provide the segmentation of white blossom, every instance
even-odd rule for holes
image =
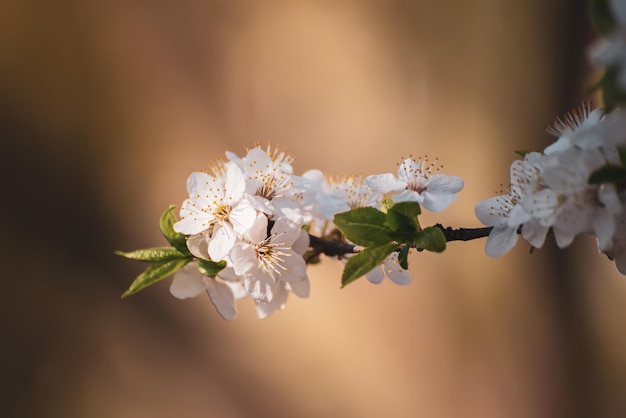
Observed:
[[[278,281],[295,282],[306,279],[306,264],[303,258],[292,247],[304,232],[298,225],[294,225],[287,218],[280,218],[276,220],[269,235],[267,231],[268,222],[266,217],[260,214],[250,229],[244,235],[243,240],[236,243],[230,252],[229,258],[236,274],[243,277],[246,290],[255,301],[270,302],[274,296],[274,292]]]
[[[369,176],[365,179],[365,183],[377,192],[384,194],[392,192],[400,192],[391,196],[395,202],[413,201],[417,202],[428,211],[435,212],[442,211],[450,205],[456,198],[455,194],[463,189],[463,181],[460,177],[438,174],[437,159],[430,164],[427,158],[418,161],[412,158],[407,158],[399,165],[397,177],[390,173]]]
[[[216,165],[213,176],[203,172],[196,172],[191,174],[187,183],[189,198],[184,201],[180,213],[181,218],[174,226],[174,230],[185,235],[190,235],[190,250],[196,256],[217,261],[224,259],[234,244],[238,235],[242,234],[251,227],[256,217],[256,212],[244,197],[245,182],[242,171],[233,163],[229,163],[224,166]],[[196,252],[206,247],[206,254]],[[201,242],[206,241],[206,246]]]

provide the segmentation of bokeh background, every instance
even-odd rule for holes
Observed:
[[[183,202],[187,176],[229,150],[240,153],[256,141],[280,145],[296,156],[295,171],[319,168],[327,172],[371,174],[393,171],[403,155],[439,157],[446,173],[462,176],[467,184],[457,201],[442,215],[424,215],[424,222],[476,228],[473,205],[506,185],[514,149],[543,149],[551,140],[543,126],[589,97],[594,75],[587,63],[586,48],[594,38],[583,0],[502,0],[278,1],[10,0],[0,3],[0,168],[4,198],[0,208],[3,299],[0,305],[0,415],[4,417],[122,418],[216,417],[626,417],[626,281],[596,249],[594,239],[580,238],[567,251],[556,251],[552,243],[531,255],[523,243],[501,259],[489,259],[483,252],[484,240],[450,244],[445,254],[412,254],[413,283],[407,287],[361,281],[339,289],[341,265],[329,260],[310,269],[311,299],[290,298],[286,310],[259,321],[250,300],[240,303],[236,321],[223,322],[205,297],[180,302],[169,295],[167,280],[123,301],[119,297],[144,265],[114,257],[113,251],[163,245],[157,219],[166,206]]]

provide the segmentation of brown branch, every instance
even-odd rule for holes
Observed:
[[[310,246],[313,250],[308,254],[307,258],[311,260],[322,254],[333,257],[356,253],[359,251],[359,246],[340,241],[328,240],[309,234],[310,242]],[[450,227],[443,227],[440,223],[434,226],[441,229],[445,237],[447,242],[454,241],[467,241],[487,237],[493,228],[492,227],[474,228],[462,228],[454,229]]]

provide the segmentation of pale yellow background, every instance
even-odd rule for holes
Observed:
[[[626,415],[626,281],[596,249],[593,239],[580,239],[568,252],[558,253],[552,244],[530,256],[525,242],[498,260],[483,255],[484,240],[451,244],[444,255],[414,254],[410,259],[414,282],[404,289],[387,282],[377,287],[363,280],[339,290],[340,264],[328,260],[310,269],[311,299],[290,298],[287,309],[263,321],[257,319],[251,301],[242,301],[236,321],[222,322],[206,297],[181,302],[168,295],[168,280],[126,300],[118,298],[143,266],[114,257],[111,252],[165,244],[157,228],[158,215],[169,205],[183,202],[186,177],[229,150],[242,154],[246,144],[272,142],[294,154],[297,174],[316,167],[332,174],[393,172],[404,155],[439,157],[446,173],[462,176],[466,184],[457,201],[442,215],[424,214],[422,222],[477,228],[473,205],[506,186],[514,149],[542,149],[550,140],[542,127],[586,98],[591,78],[584,51],[593,34],[584,15],[584,3],[571,1],[274,1],[9,1],[0,5],[0,107],[4,198],[1,206],[3,282],[0,415],[7,417],[121,418],[212,417],[620,417]]]

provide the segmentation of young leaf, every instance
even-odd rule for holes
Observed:
[[[588,180],[589,184],[596,184],[617,182],[626,180],[626,168],[622,166],[616,165],[608,164],[599,168],[592,172]]]
[[[419,248],[426,249],[424,250],[440,253],[444,251],[446,247],[446,240],[445,236],[443,232],[440,228],[434,226],[426,228],[418,234],[414,241],[415,245]]]
[[[173,247],[157,247],[153,248],[141,249],[130,252],[114,251],[115,254],[123,257],[135,260],[153,263],[159,263],[173,260],[190,259],[191,255],[183,254]]]
[[[202,259],[198,259],[198,268],[201,273],[208,276],[215,276],[226,267],[226,261],[222,260],[223,261],[216,262],[209,260]]]
[[[342,276],[342,287],[343,287],[366,274],[383,262],[385,258],[397,248],[397,244],[392,243],[388,243],[380,246],[368,248],[353,256],[349,259],[344,269]]]
[[[174,205],[170,205],[162,214],[159,221],[161,232],[168,242],[171,245],[180,252],[187,255],[191,255],[187,247],[186,242],[185,235],[179,233],[174,230],[173,225],[177,222],[172,211],[177,207]]]
[[[384,213],[372,207],[363,207],[340,213],[335,215],[334,220],[335,224],[349,240],[358,245],[361,245],[366,247],[382,245],[382,244],[389,243],[392,239],[389,234],[389,230],[384,225],[386,217]]]
[[[406,245],[402,246],[398,255],[398,260],[400,267],[401,267],[406,270],[408,269],[408,256],[410,248],[410,246],[409,245]]]
[[[188,259],[184,259],[180,260],[174,260],[161,263],[156,263],[151,265],[133,281],[129,288],[123,293],[122,298],[124,298],[137,292],[161,280],[174,273],[185,265],[191,260]]]
[[[396,241],[409,243],[412,242],[419,229],[418,226],[417,217],[421,212],[419,204],[416,202],[401,202],[396,204],[387,211],[386,224],[393,232],[392,236]]]

